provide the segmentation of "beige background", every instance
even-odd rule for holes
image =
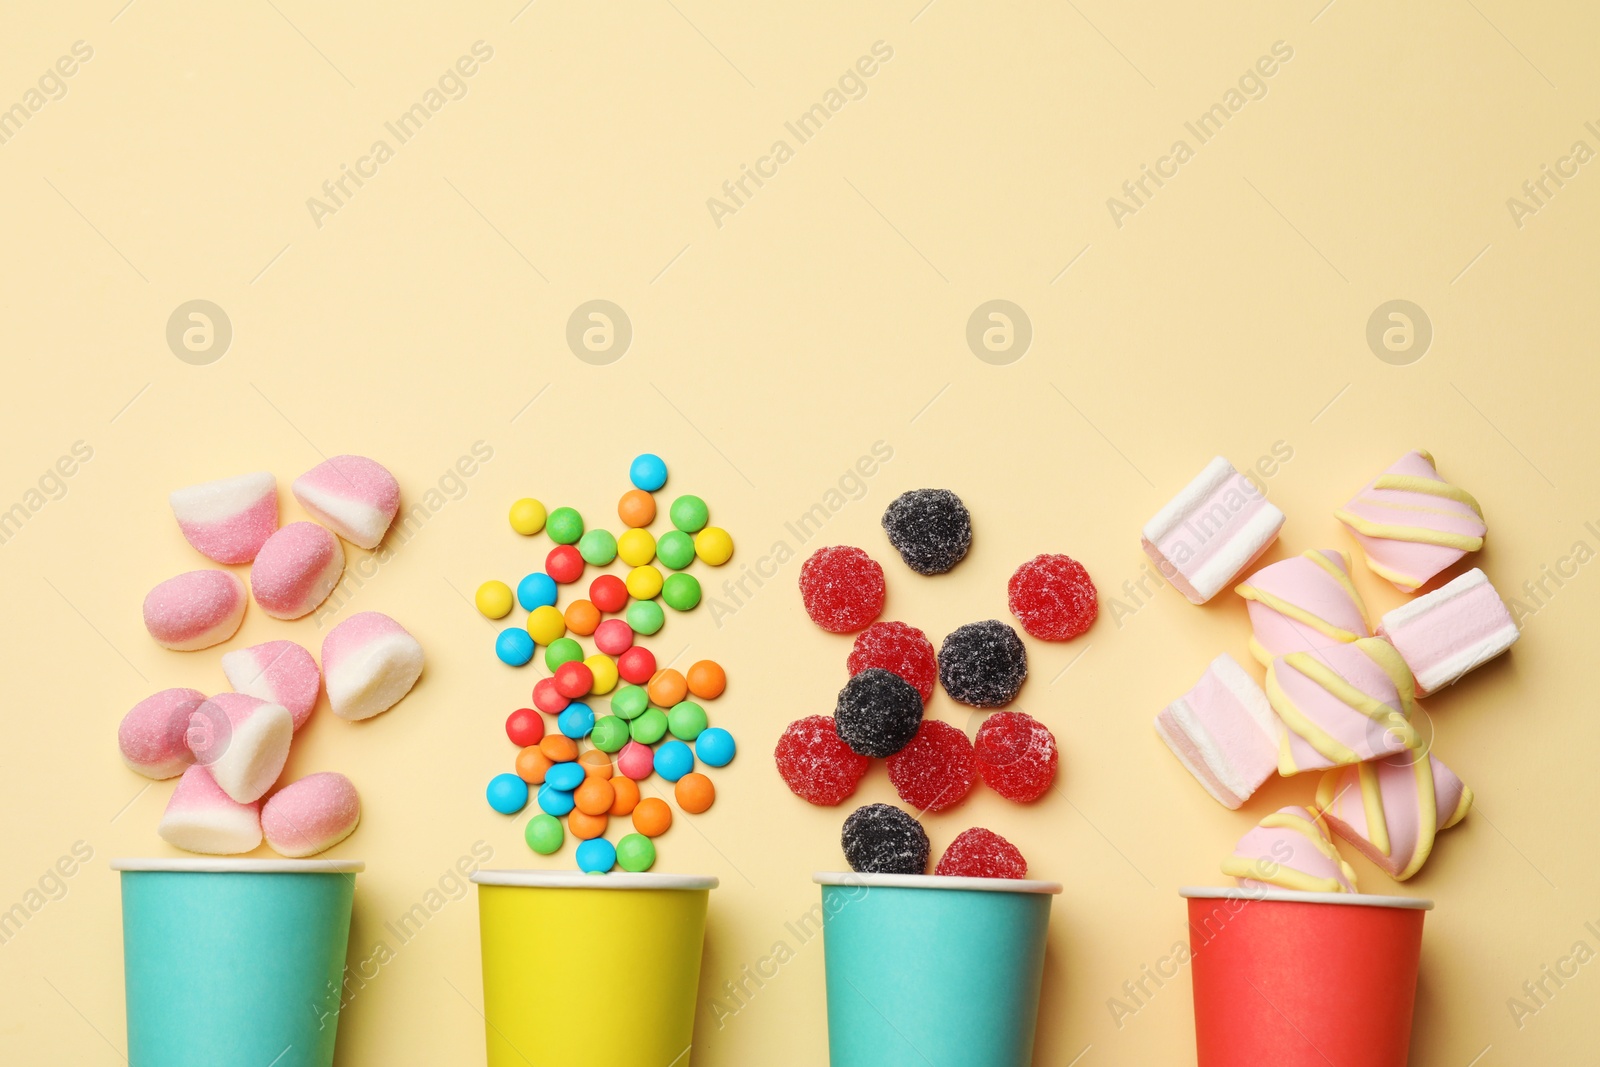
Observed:
[[[1600,870],[1592,844],[1596,723],[1587,686],[1600,578],[1564,562],[1577,540],[1599,549],[1592,314],[1598,177],[1586,165],[1518,228],[1505,202],[1600,121],[1594,13],[1580,4],[1299,2],[1214,5],[822,3],[773,10],[689,0],[621,4],[335,5],[108,0],[7,13],[0,37],[0,106],[20,101],[78,40],[94,54],[0,149],[0,192],[8,209],[0,294],[6,339],[0,507],[19,502],[79,440],[94,453],[0,548],[7,742],[0,757],[0,907],[17,902],[80,840],[94,856],[0,951],[0,1060],[116,1064],[124,1048],[118,893],[108,858],[165,852],[154,830],[168,792],[121,767],[112,736],[122,711],[158,687],[220,688],[219,653],[162,651],[141,630],[139,600],[154,582],[203,563],[173,528],[165,492],[199,480],[265,467],[286,484],[323,455],[356,450],[391,465],[412,503],[481,440],[494,454],[335,614],[383,609],[413,629],[430,655],[424,682],[395,712],[356,728],[318,712],[288,772],[340,768],[363,790],[364,824],[335,855],[364,858],[351,951],[359,959],[481,839],[500,865],[532,865],[519,826],[486,810],[481,786],[511,760],[499,725],[536,677],[492,660],[492,629],[462,601],[479,581],[532,570],[544,553],[505,527],[506,505],[525,493],[608,517],[634,452],[657,449],[673,467],[670,491],[699,491],[739,543],[727,576],[754,562],[878,440],[894,455],[813,542],[860,543],[887,562],[889,612],[934,634],[1004,612],[1004,578],[1031,553],[1064,550],[1087,563],[1108,609],[1092,633],[1065,647],[1030,643],[1033,673],[1020,703],[1055,729],[1063,751],[1059,789],[1028,809],[983,793],[926,823],[936,848],[973,823],[1002,831],[1065,888],[1053,915],[1038,1063],[1185,1063],[1193,1049],[1186,973],[1116,1026],[1106,1003],[1185,935],[1179,884],[1220,882],[1217,861],[1261,813],[1310,796],[1312,781],[1276,782],[1238,814],[1213,804],[1156,740],[1148,720],[1223,648],[1245,657],[1245,611],[1231,593],[1198,610],[1166,588],[1115,623],[1109,599],[1141,573],[1138,526],[1215,452],[1244,467],[1283,441],[1294,456],[1267,484],[1290,518],[1277,553],[1349,544],[1330,511],[1401,451],[1421,445],[1484,502],[1492,532],[1479,561],[1506,596],[1560,565],[1513,655],[1428,703],[1441,751],[1480,802],[1404,892],[1438,900],[1427,927],[1413,1062],[1434,1067],[1590,1061],[1600,970],[1587,964],[1519,1027],[1506,1002],[1600,927]],[[724,661],[733,682],[711,711],[743,744],[713,810],[663,840],[660,869],[720,876],[706,947],[697,1064],[815,1064],[825,1059],[821,944],[812,941],[734,1016],[716,1020],[710,1000],[817,898],[810,870],[837,867],[840,811],[808,808],[783,789],[768,754],[785,722],[830,708],[848,645],[804,619],[792,562],[731,617],[672,617],[655,648]],[[341,1029],[341,1065],[476,1063],[483,1054],[474,902],[447,904],[348,1006]],[[923,484],[955,488],[975,512],[975,549],[954,575],[923,581],[892,559],[876,521],[894,494]],[[320,228],[305,205],[481,39],[494,56]],[[625,308],[635,336],[620,362],[588,366],[563,340],[572,309],[597,297]],[[980,362],[964,341],[972,309],[1000,297],[1027,310],[1033,345],[1008,367]],[[219,362],[189,366],[167,348],[167,317],[196,297],[225,308],[235,337]],[[1364,339],[1372,310],[1399,297],[1424,307],[1435,336],[1420,362],[1382,363]],[[1184,130],[1281,40],[1294,54],[1206,145]],[[894,53],[808,144],[784,131],[880,40]],[[1196,154],[1119,229],[1105,202],[1181,137]],[[720,229],[705,202],[781,137],[795,153]],[[235,645],[283,636],[317,645],[317,624],[275,622],[253,608]],[[1377,611],[1401,599],[1362,570],[1356,580]],[[929,713],[970,728],[972,717],[940,696]],[[1353,859],[1368,891],[1395,887],[1369,863]],[[857,799],[893,799],[880,768]]]

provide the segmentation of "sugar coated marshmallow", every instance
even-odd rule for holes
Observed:
[[[1285,776],[1388,756],[1417,745],[1417,735],[1410,722],[1416,707],[1413,677],[1396,650],[1385,640],[1373,637],[1314,651],[1292,653],[1276,658],[1267,670],[1266,692],[1284,727],[1280,735],[1279,772]]]
[[[1142,546],[1164,576],[1193,603],[1200,604],[1210,600],[1272,544],[1284,523],[1284,513],[1268,501],[1259,488],[1238,472],[1226,459],[1218,455],[1187,486],[1144,526]]]
[[[292,718],[285,707],[239,693],[221,693],[208,699],[189,716],[188,743],[197,763],[206,767],[217,785],[233,799],[241,803],[255,802],[268,791],[278,778],[286,762],[293,733]]]
[[[1404,592],[1412,592],[1468,553],[1481,549],[1486,528],[1481,507],[1471,494],[1439,477],[1432,455],[1418,449],[1403,456],[1361,490],[1335,517],[1346,525],[1363,548],[1369,568]]]
[[[1195,686],[1163,709],[1154,719],[1155,730],[1182,764],[1215,799],[1229,809],[1238,809],[1278,767],[1279,728],[1265,692],[1233,658],[1224,652],[1211,662]]]
[[[1381,616],[1378,633],[1392,642],[1415,676],[1419,696],[1447,687],[1473,669],[1507,651],[1520,638],[1518,627],[1483,571],[1475,568],[1435,590]]]
[[[221,667],[234,691],[284,706],[290,713],[294,728],[297,732],[309,718],[317,701],[321,685],[320,672],[310,652],[294,642],[280,640],[231,651],[221,657]]]
[[[279,513],[276,479],[270,472],[257,472],[190,486],[173,491],[169,496],[169,503],[185,539],[202,554],[219,563],[236,564],[252,561],[263,544],[278,528]]]
[[[289,524],[277,531],[262,547],[251,567],[250,576],[251,591],[262,609],[275,618],[290,620],[302,617],[323,602],[339,582],[345,563],[343,547],[333,533],[316,523],[303,521]]]
[[[185,771],[169,801],[158,826],[158,835],[171,845],[190,852],[218,855],[237,854],[251,851],[261,843],[262,833],[259,806],[254,803],[241,803],[228,796],[216,783],[207,768],[196,765]]]
[[[125,714],[118,729],[118,742],[121,755],[129,768],[152,779],[166,779],[182,774],[195,760],[186,738],[191,714],[205,702],[204,693],[188,688],[170,688],[143,699]]]
[[[424,662],[423,648],[398,622],[379,612],[361,612],[340,623],[329,632],[322,644],[322,661],[325,684],[332,710],[341,718],[353,721],[369,718],[387,710],[407,694],[422,673]]]
[[[1455,825],[1469,812],[1474,795],[1448,767],[1429,753],[1406,752],[1386,760],[1333,769],[1324,774],[1317,791],[1317,803],[1335,834],[1346,840],[1398,880],[1406,880],[1419,871],[1431,853],[1436,833]]]
[[[261,808],[261,828],[268,844],[281,855],[292,858],[302,858],[322,852],[348,837],[358,824],[361,810],[359,797],[354,786],[346,776],[335,772],[319,772],[299,779],[275,793]]]
[[[1348,555],[1334,550],[1308,550],[1300,555],[1276,562],[1256,571],[1234,589],[1246,601],[1253,632],[1249,642],[1252,655],[1265,666],[1280,654],[1316,649],[1373,635],[1363,600],[1350,579]]]
[[[243,583],[233,573],[214,569],[187,572],[160,583],[147,594],[143,604],[143,618],[147,630],[158,643],[167,648],[180,651],[191,651],[206,648],[229,639],[238,629],[245,613],[246,593]]]
[[[331,457],[296,479],[292,487],[295,497],[312,516],[342,537],[365,549],[373,549],[380,543],[398,511],[400,496],[398,482],[385,467],[366,457],[351,455]]]
[[[1335,848],[1320,817],[1302,807],[1289,806],[1268,815],[1240,839],[1233,853],[1221,863],[1222,873],[1235,878],[1241,887],[1258,889],[1275,888],[1303,892],[1334,893],[1357,893],[1355,872]]]

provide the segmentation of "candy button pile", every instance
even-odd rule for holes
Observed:
[[[778,772],[793,793],[814,805],[834,806],[851,796],[875,759],[883,759],[899,798],[918,812],[917,818],[889,804],[866,805],[846,818],[842,844],[852,870],[882,873],[925,874],[931,850],[918,818],[961,805],[978,781],[1014,803],[1031,804],[1053,787],[1060,759],[1054,736],[1044,724],[1022,711],[1010,710],[988,715],[973,740],[951,724],[925,717],[938,687],[956,702],[984,711],[1006,707],[1018,697],[1028,677],[1028,649],[1014,627],[994,618],[959,626],[945,637],[937,653],[923,630],[900,621],[878,621],[888,597],[883,567],[859,546],[831,546],[816,550],[801,566],[799,585],[805,612],[825,632],[857,634],[845,664],[850,678],[838,695],[833,716],[814,715],[789,724],[773,752]],[[1098,593],[1085,567],[1067,555],[1042,553],[1017,567],[1007,585],[1008,608],[1031,637],[1064,642],[1087,632],[1098,616]],[[908,569],[925,577],[948,573],[968,556],[973,540],[972,515],[962,499],[947,489],[918,489],[901,494],[885,509],[880,526]],[[937,874],[1024,878],[1027,864],[1016,847],[985,828],[972,828],[957,838],[938,865]]]
[[[543,567],[516,582],[515,603],[528,613],[522,625],[506,627],[496,636],[495,655],[513,668],[532,662],[542,646],[550,676],[532,686],[532,708],[518,708],[506,719],[506,735],[518,749],[511,773],[497,774],[486,787],[486,800],[495,812],[517,816],[532,802],[538,809],[524,828],[529,849],[547,857],[561,851],[568,833],[579,842],[572,861],[585,873],[650,870],[657,858],[655,839],[671,828],[673,809],[662,797],[641,795],[641,785],[666,791],[684,814],[702,814],[714,804],[715,784],[701,769],[727,767],[737,750],[730,731],[712,724],[705,704],[723,696],[728,680],[722,665],[708,659],[695,662],[684,671],[658,667],[655,652],[640,642],[663,629],[667,609],[692,611],[702,599],[699,581],[689,570],[696,562],[718,567],[733,557],[733,540],[726,530],[710,525],[710,507],[698,496],[682,494],[660,509],[654,495],[666,485],[669,471],[660,457],[645,453],[630,464],[631,487],[617,503],[620,533],[589,525],[574,507],[546,508],[530,497],[511,506],[511,527],[523,537],[545,532],[555,544]],[[513,612],[508,583],[492,579],[479,586],[475,604],[486,618],[504,619]],[[647,529],[663,512],[673,527],[656,534]],[[615,821],[630,829],[613,842],[605,837]],[[583,584],[589,567],[612,568]]]
[[[1433,738],[1418,730],[1419,696],[1436,692],[1510,648],[1520,634],[1485,573],[1475,568],[1384,615],[1375,628],[1351,577],[1350,556],[1336,549],[1313,549],[1260,568],[1234,586],[1247,607],[1250,655],[1266,668],[1263,686],[1227,652],[1216,657],[1193,688],[1155,716],[1155,731],[1205,790],[1226,807],[1238,808],[1272,775],[1322,771],[1313,806],[1281,808],[1244,836],[1222,868],[1242,885],[1320,892],[1356,892],[1354,876],[1332,842],[1335,836],[1351,844],[1397,881],[1413,877],[1431,855],[1437,833],[1462,821],[1472,805],[1473,793],[1436,755]],[[1417,449],[1401,457],[1334,513],[1361,548],[1369,571],[1412,594],[1482,545],[1486,531],[1482,508],[1469,492],[1442,479],[1431,454]],[[1144,543],[1167,577],[1197,603],[1209,598],[1270,545],[1284,519],[1224,458],[1218,457],[1145,528]]]
[[[394,706],[413,688],[425,667],[422,646],[398,622],[379,612],[360,612],[338,623],[322,639],[320,667],[310,651],[293,641],[275,640],[226,652],[219,663],[232,691],[209,696],[189,688],[165,689],[139,702],[123,716],[118,729],[118,747],[128,768],[151,779],[179,778],[157,831],[173,847],[208,854],[242,854],[265,842],[282,856],[299,858],[325,851],[348,836],[360,821],[360,799],[351,780],[335,772],[316,772],[279,787],[295,738],[311,717],[324,690],[334,716],[348,720],[370,719]],[[192,571],[156,584],[143,601],[144,624],[156,643],[180,652],[204,649],[229,640],[238,631],[251,597],[263,612],[278,619],[295,620],[317,609],[339,584],[347,558],[341,538],[364,549],[378,548],[399,510],[399,485],[388,469],[366,457],[343,455],[324,461],[293,482],[293,494],[312,519],[280,527],[277,481],[264,471],[177,489],[168,498],[181,534],[199,553],[220,564],[248,565],[249,590],[239,574],[218,568]],[[513,592],[505,585],[479,592],[484,613],[510,613]],[[525,526],[536,518],[523,509]]]

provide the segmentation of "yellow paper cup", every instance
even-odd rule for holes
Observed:
[[[716,877],[621,873],[590,875],[575,871],[481,870],[471,876],[478,886],[488,1067],[564,1067],[600,1062],[609,1067],[688,1067],[709,893],[718,883]],[[618,980],[626,981],[625,1006],[618,1010]]]

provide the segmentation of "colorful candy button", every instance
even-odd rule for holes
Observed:
[[[584,522],[581,516],[575,509],[568,507],[559,507],[548,514],[546,529],[552,541],[559,545],[572,545],[579,541],[584,532]]]
[[[532,698],[535,707],[546,714],[558,714],[570,703],[570,699],[558,693],[555,689],[554,678],[544,678],[535,683],[532,692]]]
[[[539,746],[529,746],[519,752],[514,764],[515,774],[531,785],[543,784],[548,769],[555,764],[542,750]]]
[[[670,708],[686,698],[688,690],[687,683],[683,675],[674,668],[666,668],[656,673],[650,681],[647,689],[649,698],[658,706]]]
[[[669,517],[674,527],[687,534],[694,534],[705,527],[709,519],[709,510],[704,500],[695,495],[683,495],[674,500],[669,510]]]
[[[497,657],[504,663],[513,666],[522,666],[531,661],[535,648],[533,638],[524,630],[513,626],[501,631],[497,636],[495,648]]]
[[[540,751],[554,763],[563,763],[575,761],[578,755],[576,743],[571,739],[560,733],[546,735],[539,745]]]
[[[548,574],[541,572],[533,572],[522,579],[517,588],[517,600],[524,610],[531,611],[541,606],[555,604],[558,598],[557,584]]]
[[[510,526],[519,534],[526,536],[536,535],[545,527],[547,516],[545,506],[537,499],[523,498],[514,502],[510,509],[509,516]]]
[[[594,529],[586,532],[580,537],[577,546],[582,557],[589,565],[602,566],[609,565],[617,556],[617,539],[609,532],[602,529]]]
[[[630,833],[621,838],[616,845],[616,863],[625,871],[637,873],[649,870],[654,864],[656,857],[656,849],[651,840],[640,833]]]
[[[649,708],[630,722],[630,733],[633,741],[641,745],[652,745],[663,738],[667,731],[667,719],[665,713],[658,708]]]
[[[541,605],[531,610],[525,624],[527,632],[537,644],[547,646],[566,634],[566,626],[562,612],[553,605]]]
[[[664,800],[656,797],[648,797],[641,800],[632,813],[632,821],[636,830],[642,835],[648,838],[654,838],[664,833],[670,828],[672,821],[671,809]]]
[[[647,529],[629,529],[618,538],[618,557],[631,568],[648,564],[655,558],[656,546],[656,539]]]
[[[576,762],[566,762],[553,765],[547,772],[544,785],[548,788],[565,792],[571,792],[580,786],[586,777],[583,766]]]
[[[529,784],[516,774],[504,773],[495,776],[488,784],[486,795],[489,805],[500,814],[511,815],[520,812],[527,804],[529,796]]]
[[[530,820],[525,829],[525,841],[532,850],[541,855],[551,855],[558,851],[563,844],[564,834],[560,820],[554,816],[546,813],[541,813]]]
[[[727,730],[717,727],[710,727],[701,732],[694,742],[695,753],[701,763],[714,768],[721,768],[730,763],[736,754],[736,746],[734,738]]]
[[[686,674],[686,680],[689,692],[702,699],[715,699],[724,692],[726,685],[726,676],[722,667],[713,660],[700,660],[691,665]]]
[[[733,553],[733,542],[728,532],[720,527],[707,526],[697,533],[694,538],[695,555],[703,562],[711,566],[720,566],[728,562]]]
[[[506,583],[496,580],[490,580],[481,584],[475,595],[475,604],[479,611],[489,619],[498,620],[509,614],[514,604],[513,592]]]
[[[590,600],[578,599],[569,604],[564,615],[565,623],[568,630],[581,636],[593,635],[601,620],[600,612]]]
[[[694,741],[708,726],[707,714],[701,705],[693,701],[684,700],[673,706],[668,713],[668,725],[672,736],[682,741]]]
[[[537,802],[541,810],[550,815],[558,817],[564,816],[571,812],[575,805],[571,791],[556,790],[547,782],[538,789]]]
[[[690,611],[699,604],[702,594],[700,584],[694,576],[686,573],[676,573],[666,578],[661,591],[662,600],[669,606],[679,611]]]
[[[641,799],[639,787],[635,781],[624,776],[618,776],[611,779],[615,797],[609,812],[611,816],[629,816]]]
[[[694,769],[694,754],[687,744],[680,740],[672,740],[663,743],[656,749],[654,766],[655,772],[668,781],[675,782]]]
[[[617,689],[612,696],[610,706],[613,713],[624,720],[631,720],[648,708],[649,700],[647,690],[636,684],[630,684]]]
[[[576,851],[576,861],[580,869],[589,874],[602,874],[608,872],[615,866],[617,857],[615,847],[601,836],[580,843]]]
[[[664,625],[664,612],[660,605],[652,599],[637,600],[628,606],[625,616],[627,622],[637,635],[651,636],[657,633]]]
[[[557,670],[565,663],[582,660],[584,652],[581,645],[575,640],[569,637],[564,637],[550,643],[546,648],[545,657],[545,666],[553,672]]]
[[[509,715],[506,722],[506,731],[510,740],[520,748],[539,744],[545,732],[543,719],[534,708],[519,708]]]
[[[691,564],[695,557],[695,545],[692,536],[679,530],[672,530],[662,534],[656,544],[656,556],[663,565],[673,570],[681,570]]]
[[[578,581],[583,574],[585,563],[579,550],[574,545],[558,545],[548,553],[545,563],[547,573],[558,583],[567,584]]]
[[[627,725],[627,720],[620,716],[614,714],[598,717],[590,735],[591,743],[602,753],[617,753],[630,739],[630,732]]]
[[[663,578],[659,570],[649,564],[634,568],[625,579],[626,587],[630,595],[636,600],[644,601],[651,600],[661,593],[663,585]]]
[[[576,740],[587,736],[593,731],[596,721],[595,713],[588,705],[580,702],[575,702],[568,705],[557,717],[557,727],[564,736]]]
[[[652,493],[662,488],[666,482],[668,474],[666,463],[658,456],[649,452],[638,456],[630,464],[629,479],[636,488]]]
[[[615,798],[615,791],[609,780],[596,776],[588,776],[577,788],[574,793],[575,805],[578,811],[591,815],[607,815]]]
[[[618,754],[616,765],[619,773],[627,778],[637,781],[644,779],[652,773],[654,754],[651,748],[636,741],[629,740]]]
[[[581,842],[603,837],[608,827],[608,817],[604,815],[591,815],[575,808],[568,816],[567,826],[571,833]]]
[[[617,662],[610,656],[600,653],[585,658],[584,664],[590,671],[591,675],[590,694],[603,695],[609,693],[616,687],[619,677]]]
[[[579,756],[579,763],[583,766],[587,776],[608,779],[612,778],[614,774],[614,768],[608,754],[596,748],[585,751]]]
[[[626,527],[636,529],[645,527],[655,520],[656,506],[654,498],[650,493],[640,489],[631,489],[619,499],[617,511],[619,517]]]
[[[619,675],[624,681],[638,685],[646,684],[656,671],[656,658],[649,649],[641,645],[633,645],[620,655],[617,662]]]
[[[622,612],[627,606],[629,598],[625,583],[620,577],[612,574],[601,574],[590,583],[588,600],[600,611],[606,613]]]
[[[712,807],[715,797],[714,787],[709,777],[697,772],[691,772],[678,779],[674,789],[674,796],[680,808],[689,814],[700,814]]]
[[[554,677],[556,690],[563,695],[575,699],[589,694],[594,680],[593,672],[581,659],[563,663],[555,669]]]
[[[596,648],[601,652],[611,656],[619,656],[632,646],[634,638],[633,632],[624,619],[609,619],[601,622],[593,635]]]

